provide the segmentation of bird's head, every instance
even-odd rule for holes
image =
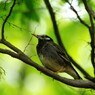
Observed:
[[[45,35],[41,35],[31,34],[34,36],[37,38],[38,38],[39,41],[53,41],[52,38],[48,37],[50,36]]]

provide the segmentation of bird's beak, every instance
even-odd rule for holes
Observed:
[[[34,34],[31,35],[36,36],[34,37],[38,38],[38,35]]]

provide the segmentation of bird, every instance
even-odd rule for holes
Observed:
[[[32,34],[34,36],[38,39],[38,43],[36,47],[37,53],[40,60],[44,66],[46,68],[58,74],[59,73],[64,72],[68,74],[74,78],[75,79],[81,79],[80,75],[79,75],[72,65],[69,59],[68,58],[68,57],[64,49],[60,46],[55,43],[54,42],[52,38],[46,35],[42,35]]]

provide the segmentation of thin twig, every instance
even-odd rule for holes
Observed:
[[[17,25],[8,21],[6,22],[13,27],[14,29],[14,27],[17,28],[22,31],[29,31],[31,34],[32,31],[30,29],[30,31]],[[4,20],[3,16],[0,17],[4,22],[5,18]]]
[[[9,42],[4,39],[3,41],[1,38],[0,43],[1,43],[5,45],[11,49],[19,54],[21,54],[21,50],[20,50],[14,46],[9,43]]]
[[[4,31],[5,33],[4,28],[6,23],[11,14],[16,2],[16,0],[14,0],[14,1],[11,7],[9,12],[4,21],[2,25],[2,31],[1,29],[2,33],[2,41],[4,38]]]
[[[79,69],[85,76],[85,78],[86,78],[94,82],[95,82],[95,78],[91,77],[85,70],[72,59],[73,58],[69,56],[69,58],[73,65]]]
[[[0,40],[0,44],[1,43],[5,45],[11,49],[13,50],[13,51],[12,51],[5,49],[1,49],[0,47],[0,53],[7,54],[24,62],[29,65],[34,67],[38,70],[51,77],[61,82],[75,87],[84,88],[90,88],[95,89],[95,83],[87,80],[75,80],[69,79],[62,77],[47,69],[34,62],[26,55],[20,50],[10,43],[3,38],[3,40]],[[12,52],[14,51],[15,51],[16,52]]]
[[[68,54],[62,42],[62,40],[59,41],[57,42],[60,42],[61,41],[61,44],[58,45],[62,46],[65,52],[66,52],[66,55],[68,56],[69,59],[69,58],[73,65],[76,67],[84,74],[86,78],[92,81],[95,82],[95,80],[93,79],[93,77],[90,76],[80,65],[77,64]],[[58,31],[58,26],[57,27],[56,20],[55,20],[55,14],[53,13],[53,10],[49,2],[49,0],[44,0],[47,7],[51,16],[51,19],[53,23],[54,29],[55,30],[55,35],[56,35],[58,41],[59,40],[59,38],[62,39],[60,38],[60,35],[58,37],[59,31]],[[79,18],[85,26],[86,25],[86,27],[90,27],[81,19],[80,16],[77,14]],[[78,12],[75,9],[76,13]],[[57,29],[57,32],[56,29]],[[62,44],[62,45],[61,45]]]
[[[25,52],[31,41],[33,36],[32,36],[25,47],[24,51],[22,52]]]
[[[93,36],[95,36],[94,32],[95,34],[94,26],[93,19],[91,15],[89,15],[91,24],[91,28],[89,30],[91,38],[91,49],[92,47],[91,54],[91,61],[94,68],[94,75],[95,73],[95,69],[94,56],[95,58],[94,53],[94,43],[95,37]]]
[[[88,5],[86,1],[87,0],[83,0],[84,6],[85,4],[85,9],[86,9],[89,15],[91,24],[91,29],[90,26],[83,21],[76,10],[74,8],[71,3],[67,0],[64,1],[67,1],[73,11],[76,13],[77,17],[81,23],[87,27],[90,31],[91,39],[92,39],[91,44],[92,49],[91,54],[91,58],[93,66],[95,68],[94,57],[94,47],[93,49],[94,45],[94,33],[93,35],[94,31],[94,27],[93,20],[91,16],[89,10],[90,12],[89,8],[91,7],[88,7]],[[86,72],[84,72],[87,76],[86,75],[86,79],[89,75],[86,74]],[[95,71],[94,69],[94,73],[95,73]],[[83,70],[81,71],[83,72]]]
[[[32,35],[26,46],[25,47],[24,51],[22,52],[25,52],[31,41],[33,36]],[[34,32],[35,32],[38,25],[37,25],[34,30]],[[34,34],[36,33],[31,33]]]
[[[54,79],[58,80],[59,81],[68,85],[75,86],[73,87],[86,88],[90,88],[95,89],[95,83],[92,82],[87,80],[76,80],[70,79],[63,77],[62,77],[55,73],[45,68],[34,62],[27,56],[23,53],[19,55],[14,53],[15,52],[9,51],[11,50],[1,49],[0,47],[0,52],[4,54],[7,54],[22,61],[27,64],[34,67],[38,70],[45,74],[46,75],[47,75],[53,78]]]
[[[6,75],[6,74],[5,70],[1,67],[0,68],[0,74],[2,74]]]
[[[95,13],[92,8],[88,5],[87,0],[82,0],[86,10],[87,10],[87,11],[90,16],[91,14],[94,19],[95,19]]]
[[[70,6],[73,12],[75,12],[76,15],[80,22],[84,25],[89,29],[89,25],[84,21],[83,21],[76,10],[68,0],[65,0]]]
[[[54,30],[54,32],[56,36],[58,42],[61,47],[63,47],[62,39],[61,38],[59,33],[58,26],[56,22],[56,20],[55,13],[54,13],[52,8],[49,2],[49,0],[44,0],[45,3],[48,10],[50,14],[51,19],[53,24]]]
[[[95,69],[94,56],[94,44],[95,36],[94,38],[95,32],[93,20],[92,16],[93,18],[93,16],[90,11],[91,11],[91,9],[86,0],[82,0],[86,10],[89,16],[90,21],[91,25],[89,28],[89,31],[91,39],[91,49],[92,47],[91,54],[91,58],[92,64],[94,68],[94,75],[95,73]]]

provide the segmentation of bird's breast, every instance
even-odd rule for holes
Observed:
[[[43,45],[39,44],[41,45],[38,44],[37,48],[37,52],[40,59],[42,63],[45,67],[51,69],[49,70],[55,71],[55,72],[64,67],[64,62],[62,58],[60,57],[56,51],[56,49],[49,43],[47,43]]]
[[[47,68],[55,72],[61,69],[62,67],[62,65],[61,65],[55,60],[49,57],[48,57],[41,55],[39,57],[43,65]]]

